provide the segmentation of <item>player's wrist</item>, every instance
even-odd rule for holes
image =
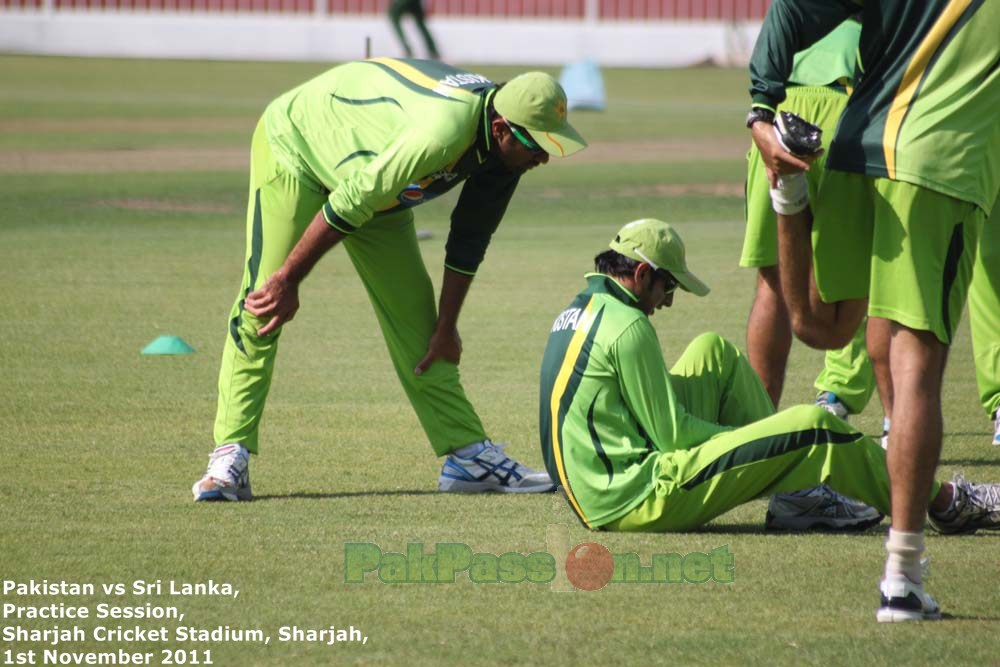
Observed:
[[[770,188],[770,195],[774,211],[779,214],[789,216],[799,213],[809,206],[809,193],[808,182],[805,172],[797,172],[778,176],[776,187]]]
[[[757,122],[762,122],[768,125],[774,124],[775,116],[774,111],[768,108],[760,106],[754,106],[747,115],[746,120],[746,127],[752,130]]]

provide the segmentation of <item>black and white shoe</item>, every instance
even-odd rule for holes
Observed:
[[[978,484],[967,481],[962,474],[956,473],[952,480],[954,499],[951,507],[943,513],[928,512],[931,525],[938,531],[944,534],[973,533],[980,529],[1000,530],[1000,484]]]
[[[880,584],[880,607],[877,612],[877,619],[880,623],[931,620],[937,620],[941,618],[941,610],[934,598],[924,591],[922,584],[914,583],[902,573],[893,573],[885,577]]]
[[[774,494],[770,499],[765,522],[765,529],[772,530],[804,531],[815,530],[842,531],[859,531],[878,524],[884,517],[877,509],[839,494],[827,485],[823,484],[817,487],[794,492]]]

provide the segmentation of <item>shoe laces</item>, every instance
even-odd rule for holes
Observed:
[[[210,461],[206,475],[219,481],[233,485],[237,483],[239,477],[246,468],[248,463],[241,447],[237,445],[228,450],[220,451],[218,449],[210,454]]]
[[[512,460],[506,455],[505,451],[509,443],[495,443],[489,440],[485,440],[482,452],[472,458],[481,457],[493,463],[502,463],[508,460]]]
[[[953,484],[965,495],[966,503],[971,505],[978,510],[990,512],[1000,510],[1000,485],[996,484],[974,483],[967,481],[961,473],[956,473],[953,479]]]

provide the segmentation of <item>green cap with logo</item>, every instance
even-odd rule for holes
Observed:
[[[653,268],[666,270],[676,278],[681,288],[697,296],[703,296],[709,293],[710,288],[687,269],[685,257],[685,247],[679,235],[668,223],[654,219],[641,219],[628,223],[622,227],[610,244],[611,249],[634,260],[650,264]]]
[[[505,120],[529,130],[532,139],[551,156],[565,157],[586,147],[587,143],[582,137],[567,121],[567,99],[564,90],[554,78],[544,72],[528,72],[511,79],[495,94],[494,108]]]

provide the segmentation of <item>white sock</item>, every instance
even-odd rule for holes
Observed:
[[[891,419],[888,417],[884,417],[883,422],[883,434],[888,434],[890,430],[891,423]]]
[[[471,458],[482,452],[487,441],[481,441],[464,446],[451,452],[451,454],[462,458]]]
[[[890,528],[886,546],[888,556],[886,561],[885,570],[886,575],[893,573],[902,573],[914,583],[922,583],[922,569],[920,565],[921,557],[925,549],[924,536],[922,532],[915,533],[898,531]]]

